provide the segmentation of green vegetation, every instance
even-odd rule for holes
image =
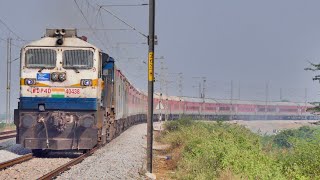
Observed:
[[[273,148],[273,152],[277,158],[278,162],[282,165],[282,172],[287,177],[291,179],[320,179],[320,173],[319,169],[320,165],[320,128],[302,127],[295,130],[287,130],[280,133],[276,135],[271,137]]]
[[[320,173],[319,169],[320,165],[320,129],[305,127],[294,130],[287,130],[272,136],[262,136],[253,133],[248,129],[242,126],[226,123],[220,121],[216,123],[195,122],[187,119],[177,121],[173,121],[166,124],[166,130],[161,139],[164,143],[170,143],[172,149],[181,149],[181,154],[174,177],[178,179],[320,179]]]
[[[6,130],[11,130],[15,129],[15,125],[12,123],[13,124],[0,123],[0,132]]]

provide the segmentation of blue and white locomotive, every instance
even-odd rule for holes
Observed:
[[[114,65],[114,60],[95,46],[87,42],[85,37],[78,37],[75,29],[47,29],[44,37],[37,41],[32,42],[22,48],[21,53],[20,84],[20,95],[18,107],[15,111],[14,118],[15,124],[17,128],[17,134],[16,141],[24,147],[31,149],[35,152],[40,152],[43,150],[88,150],[100,143],[104,144],[130,125],[135,123],[136,119],[128,118],[127,116],[117,117],[115,108],[122,91],[115,85],[120,82],[115,82],[116,67]]]

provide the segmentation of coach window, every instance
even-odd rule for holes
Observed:
[[[26,51],[25,58],[26,67],[31,68],[52,68],[56,67],[56,51],[51,49],[30,49]]]

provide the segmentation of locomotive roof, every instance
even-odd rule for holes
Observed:
[[[28,47],[32,46],[39,47],[76,47],[81,47],[85,48],[86,47],[93,48],[98,50],[100,49],[90,43],[83,40],[78,37],[64,37],[63,39],[63,43],[61,46],[57,45],[56,44],[57,38],[55,37],[44,37],[40,39],[29,43],[23,47]]]

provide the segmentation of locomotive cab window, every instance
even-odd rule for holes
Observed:
[[[93,67],[93,52],[89,50],[65,50],[63,53],[63,67],[66,68],[72,68],[85,69],[89,69]]]
[[[54,68],[56,65],[56,59],[57,55],[55,50],[49,49],[30,49],[26,51],[25,58],[26,67],[31,68],[43,68],[41,67],[50,68]]]

